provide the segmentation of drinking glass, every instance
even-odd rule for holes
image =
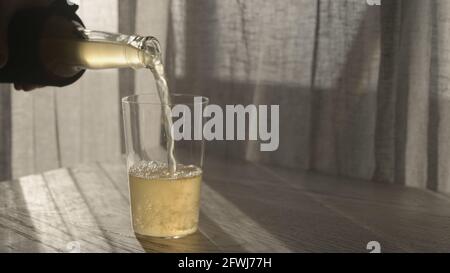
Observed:
[[[170,94],[170,105],[162,103],[157,94],[140,94],[126,97],[122,99],[128,178],[130,198],[132,225],[135,232],[142,235],[169,238],[178,238],[195,232],[198,226],[200,195],[200,189],[202,174],[202,167],[204,152],[204,143],[203,138],[194,138],[194,131],[201,132],[204,121],[202,110],[208,103],[208,99],[204,97],[182,94]],[[175,124],[183,124],[177,128],[184,134],[175,135],[173,156],[176,161],[176,170],[170,167],[171,160],[170,135],[165,132],[167,123],[165,117],[167,107],[177,107],[178,116],[170,119],[174,124],[168,127],[174,132]],[[187,132],[191,132],[191,137]]]

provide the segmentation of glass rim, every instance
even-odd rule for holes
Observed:
[[[121,100],[123,104],[149,105],[156,105],[160,106],[163,105],[167,105],[166,103],[161,103],[159,100],[159,95],[154,93],[143,93],[139,94],[136,94],[127,96],[122,98]],[[172,98],[174,97],[177,98],[191,98],[191,102],[176,103],[174,104],[196,105],[205,105],[209,103],[209,98],[204,96],[192,94],[182,93],[172,93],[168,95]],[[138,99],[143,97],[154,98],[158,98],[154,101],[139,101]],[[201,98],[201,102],[199,103],[195,103],[192,99],[196,97]],[[169,105],[173,105],[173,103],[169,104]]]

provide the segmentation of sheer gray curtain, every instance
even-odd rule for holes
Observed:
[[[280,149],[274,153],[261,153],[255,143],[213,143],[207,149],[231,157],[242,157],[250,160],[337,175],[427,188],[450,193],[449,161],[450,153],[450,123],[447,119],[450,57],[449,31],[450,2],[446,0],[384,0],[381,7],[369,6],[364,0],[278,1],[172,1],[168,46],[169,62],[174,87],[179,90],[191,90],[211,97],[212,102],[223,104],[243,103],[280,104]]]
[[[335,175],[428,188],[442,192],[450,192],[449,162],[450,156],[450,124],[447,120],[450,59],[448,53],[450,49],[449,25],[450,2],[446,0],[384,0],[380,6],[368,6],[365,0],[282,0],[278,1],[258,0],[221,1],[217,0],[129,0],[80,0],[81,15],[89,28],[154,35],[165,44],[167,69],[172,91],[208,95],[214,104],[280,104],[280,148],[274,153],[260,153],[258,142],[208,142],[207,153]],[[153,81],[146,71],[111,71],[88,72],[79,83],[62,90],[48,88],[28,94],[2,91],[0,95],[1,114],[0,151],[0,168],[2,177],[17,176],[93,160],[112,160],[122,153],[119,97],[136,92],[154,92]]]

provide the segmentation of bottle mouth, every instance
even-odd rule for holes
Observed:
[[[148,37],[143,37],[143,38],[138,47],[139,49],[140,54],[139,58],[146,68],[154,69],[158,64],[162,64],[162,54],[161,47],[159,42],[156,38],[151,36],[146,36]]]

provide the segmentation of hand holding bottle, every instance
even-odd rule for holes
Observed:
[[[8,59],[8,54],[9,50],[8,45],[8,26],[12,16],[13,16],[16,11],[25,8],[44,6],[49,5],[53,0],[13,0],[15,1],[7,0],[0,0],[0,69],[7,63]],[[37,88],[38,86],[30,84],[22,83],[14,83],[14,87],[18,90],[22,90],[27,91]]]
[[[3,67],[0,67],[0,83],[14,83],[15,87],[27,91],[40,86],[51,86],[62,87],[72,84],[81,78],[86,69],[133,68],[151,68],[155,63],[155,58],[160,59],[160,47],[158,42],[155,38],[150,36],[128,35],[89,30],[85,29],[82,20],[76,13],[78,6],[66,0],[18,0],[11,5],[11,0],[0,0],[0,17],[3,21],[1,34],[4,38],[0,47],[0,51],[4,57]]]

